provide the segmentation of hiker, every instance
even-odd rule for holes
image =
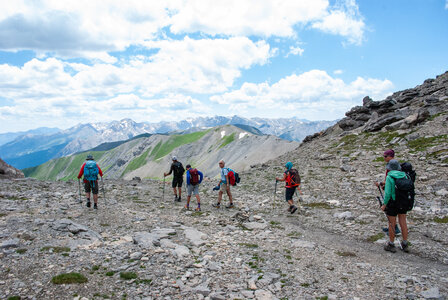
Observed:
[[[396,249],[394,243],[395,236],[395,232],[393,229],[396,225],[396,220],[398,215],[398,220],[402,233],[402,238],[401,247],[403,251],[408,252],[408,244],[407,240],[408,236],[408,231],[407,227],[406,216],[407,210],[401,209],[397,206],[396,192],[395,185],[395,180],[407,177],[406,173],[401,171],[400,165],[398,161],[393,159],[388,162],[389,171],[386,178],[385,187],[384,201],[381,209],[385,212],[389,222],[389,241],[384,247],[385,251],[396,252]]]
[[[84,186],[86,194],[87,202],[86,207],[90,208],[91,206],[90,194],[92,191],[94,203],[93,209],[97,209],[98,195],[98,174],[102,179],[103,174],[101,169],[98,164],[94,160],[93,155],[88,155],[86,158],[86,162],[82,166],[78,175],[78,181],[84,175],[83,183],[84,181]]]
[[[164,173],[165,177],[173,173],[172,187],[175,198],[174,196],[174,201],[181,202],[182,185],[183,181],[183,175],[185,171],[185,170],[181,162],[178,161],[176,156],[173,156],[172,158],[173,164],[172,162],[170,170],[168,173]],[[177,196],[177,189],[179,194],[179,196]]]
[[[187,172],[186,173],[187,195],[187,203],[184,207],[188,210],[189,209],[189,205],[192,193],[194,194],[197,200],[197,206],[196,211],[201,211],[200,205],[199,188],[199,183],[200,185],[203,179],[203,173],[196,169],[192,169],[190,164],[187,164],[186,167]]]
[[[385,186],[385,183],[388,173],[390,170],[388,166],[388,164],[390,161],[390,160],[394,159],[395,153],[393,149],[388,149],[390,150],[386,150],[383,154],[384,161],[387,163],[386,166],[386,170],[385,181],[381,182],[376,182],[375,180],[375,185],[380,188],[384,190]],[[397,224],[395,227],[395,234],[400,234],[400,231]],[[382,229],[384,232],[388,232],[389,228],[387,227],[386,227]]]
[[[218,197],[218,202],[212,206],[215,206],[213,207],[220,208],[221,200],[222,200],[223,190],[225,190],[229,198],[229,204],[225,207],[228,208],[232,208],[234,207],[232,195],[230,190],[229,169],[225,167],[225,162],[221,159],[218,164],[221,169],[220,176],[221,174],[220,182],[219,180],[218,186],[217,186],[212,190],[219,190]]]
[[[286,187],[285,195],[285,199],[289,205],[288,211],[292,214],[297,210],[297,207],[294,205],[293,196],[297,187],[300,185],[300,178],[296,169],[293,169],[293,163],[288,161],[285,165],[285,169],[286,169],[283,175],[283,178],[279,178],[275,177],[276,181],[285,181],[285,189]]]

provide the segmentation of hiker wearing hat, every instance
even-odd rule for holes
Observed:
[[[375,180],[375,185],[380,188],[384,190],[387,177],[388,173],[390,170],[389,166],[389,162],[394,159],[395,153],[393,149],[389,149],[385,151],[384,150],[383,156],[384,160],[387,164],[386,165],[386,171],[385,180],[382,182],[376,182]],[[396,223],[395,230],[395,234],[399,234],[401,232],[400,231],[397,224]],[[384,232],[388,232],[389,228],[388,227],[384,227],[383,230]]]
[[[187,172],[186,173],[187,195],[187,204],[185,205],[185,209],[189,210],[189,206],[192,193],[194,194],[197,200],[197,206],[196,211],[201,211],[200,205],[199,188],[199,183],[200,185],[203,179],[203,173],[196,169],[191,168],[191,164],[187,164],[186,167]]]
[[[94,160],[93,155],[88,155],[85,162],[82,166],[79,172],[78,177],[78,181],[84,175],[83,181],[86,194],[87,202],[86,206],[90,208],[91,207],[90,194],[92,191],[94,202],[94,209],[97,209],[98,195],[98,175],[103,176],[102,171],[99,166]]]
[[[293,196],[297,187],[300,185],[300,177],[297,170],[293,168],[293,163],[288,161],[285,165],[285,169],[286,169],[283,175],[283,178],[279,178],[275,177],[276,181],[285,181],[285,199],[289,205],[288,211],[292,214],[297,210],[297,207],[294,205]]]
[[[397,216],[401,228],[403,241],[401,243],[401,247],[403,251],[408,252],[408,244],[407,240],[408,236],[408,232],[406,218],[406,209],[400,209],[396,204],[396,197],[395,180],[405,178],[407,177],[406,173],[401,171],[400,163],[397,160],[393,159],[388,162],[388,174],[386,178],[385,187],[384,201],[381,209],[385,212],[389,222],[389,241],[384,247],[385,251],[396,252],[396,249],[394,244],[395,234],[394,227],[395,229]]]
[[[178,161],[176,156],[171,157],[173,162],[172,161],[171,167],[169,172],[164,174],[165,177],[173,173],[172,187],[173,189],[174,197],[175,195],[174,201],[181,202],[181,196],[183,179],[183,175],[185,171],[185,170],[181,162]],[[178,190],[179,195],[178,197],[177,192]]]

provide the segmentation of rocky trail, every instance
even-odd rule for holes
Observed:
[[[387,253],[381,248],[385,237],[380,229],[386,222],[374,202],[366,208],[361,218],[355,211],[351,217],[347,206],[311,201],[308,189],[304,187],[300,212],[293,215],[286,212],[283,190],[279,184],[275,208],[273,208],[273,187],[265,186],[265,190],[258,190],[249,180],[251,173],[243,173],[246,182],[234,189],[236,208],[230,209],[210,207],[218,195],[211,190],[215,182],[206,182],[201,186],[202,212],[184,210],[185,194],[182,203],[174,203],[168,183],[162,200],[162,183],[155,181],[105,181],[106,201],[100,195],[99,210],[89,209],[78,202],[77,182],[47,182],[28,179],[2,180],[0,216],[1,262],[0,299],[18,295],[24,299],[210,299],[397,299],[412,298],[442,299],[448,291],[446,242],[425,236],[421,229],[411,225],[411,253]],[[57,275],[74,272],[85,276],[88,282],[73,284],[56,284],[51,281]],[[381,235],[376,242],[369,241],[369,236]],[[446,231],[446,224],[442,224],[440,231]]]

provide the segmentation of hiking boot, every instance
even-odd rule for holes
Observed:
[[[189,210],[189,206],[185,205],[184,208],[187,210]]]
[[[384,250],[387,251],[389,251],[393,253],[397,252],[396,251],[396,248],[394,244],[389,242],[384,246]]]
[[[212,206],[216,208],[220,208],[220,203],[219,202],[215,204],[212,204]]]
[[[287,210],[288,212],[292,212],[291,211],[292,206],[289,206]]]
[[[406,252],[407,254],[409,251],[409,243],[406,241],[401,241],[401,247],[402,251]]]
[[[174,200],[175,202],[178,201],[178,197],[179,196],[175,195]]]
[[[95,202],[93,208],[96,209],[98,209],[97,204]]]
[[[234,204],[233,203],[229,203],[226,207],[227,208],[233,208],[234,206]]]
[[[177,202],[181,202],[181,197],[178,197],[177,200]]]
[[[87,201],[86,205],[89,209],[91,206],[91,202],[89,201]]]
[[[200,206],[199,208],[198,206],[195,210],[195,211],[200,212],[201,210]]]
[[[296,206],[292,206],[291,210],[290,211],[291,215],[292,214],[297,211],[297,207]]]

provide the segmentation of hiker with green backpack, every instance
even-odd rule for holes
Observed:
[[[181,202],[181,198],[183,179],[183,175],[185,172],[185,170],[181,162],[178,161],[176,156],[172,156],[172,161],[173,161],[171,165],[170,170],[168,173],[164,173],[164,178],[172,173],[173,173],[172,187],[175,198],[174,196],[174,201]],[[178,197],[177,192],[178,190],[179,195]]]
[[[396,249],[394,244],[396,220],[398,215],[398,220],[402,233],[402,239],[400,247],[404,252],[408,252],[408,231],[406,219],[406,212],[412,209],[414,202],[414,185],[412,180],[409,175],[402,171],[400,164],[397,160],[393,159],[388,162],[389,171],[386,179],[385,186],[384,201],[381,208],[386,214],[389,224],[389,241],[384,247],[385,251],[396,252]]]
[[[90,194],[92,191],[94,203],[94,209],[98,208],[97,203],[98,205],[98,175],[100,175],[102,180],[103,173],[101,169],[98,164],[94,160],[93,155],[88,155],[85,162],[82,166],[79,172],[78,177],[78,181],[84,175],[83,183],[84,181],[84,188],[86,193],[87,203],[86,205],[89,209],[91,206]]]
[[[279,181],[285,181],[285,199],[289,205],[288,211],[292,214],[296,211],[297,211],[297,206],[294,205],[293,196],[295,192],[297,187],[299,187],[299,186],[301,182],[300,177],[297,170],[293,168],[293,163],[288,161],[285,165],[285,171],[282,178],[277,178],[276,176],[276,182]]]

